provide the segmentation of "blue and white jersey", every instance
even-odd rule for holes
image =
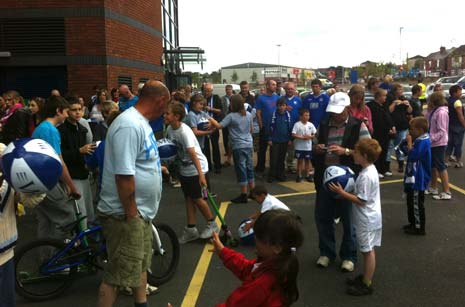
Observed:
[[[301,98],[298,96],[295,95],[291,97],[286,97],[289,111],[291,116],[291,120],[292,124],[295,124],[299,120],[300,114],[299,116],[299,111],[302,107],[303,106]]]
[[[310,121],[314,124],[315,128],[318,128],[320,121],[325,117],[326,113],[326,109],[328,105],[329,101],[329,97],[326,93],[322,93],[317,96],[310,94],[305,97],[303,101],[303,107],[308,109],[310,113]]]

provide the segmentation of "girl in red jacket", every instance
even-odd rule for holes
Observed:
[[[300,220],[295,214],[290,211],[280,209],[267,211],[259,216],[254,225],[257,259],[249,260],[239,253],[223,246],[217,233],[213,233],[212,242],[216,251],[226,267],[232,271],[244,283],[233,291],[225,303],[217,305],[216,307],[289,307],[298,299],[297,276],[299,269],[299,263],[295,251],[302,245],[303,237]]]
[[[223,246],[215,232],[212,240],[215,250],[219,255],[225,266],[233,272],[244,283],[234,290],[225,303],[218,305],[217,307],[241,307],[246,306],[250,307],[259,306],[273,307],[290,306],[298,299],[297,276],[299,268],[299,263],[295,251],[302,245],[303,235],[298,217],[293,212],[282,210],[269,210],[259,216],[254,225],[257,259],[249,260],[239,253]]]

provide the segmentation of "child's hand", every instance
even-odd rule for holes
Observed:
[[[224,246],[220,240],[218,234],[219,233],[213,232],[212,238],[211,239],[211,243],[212,243],[214,247],[214,251],[219,254],[224,247]]]
[[[248,232],[252,227],[254,225],[251,223],[246,223],[243,227],[242,225],[242,229],[244,232]]]
[[[167,167],[165,166],[161,166],[161,170],[163,174],[168,175],[169,175],[169,171]]]
[[[330,190],[339,194],[341,194],[345,191],[344,190],[341,185],[337,182],[338,183],[329,183],[329,186]]]

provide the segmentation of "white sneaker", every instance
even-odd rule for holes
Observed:
[[[353,272],[354,270],[354,263],[352,261],[348,260],[344,260],[342,263],[341,268],[342,271],[347,272]]]
[[[391,171],[386,171],[384,174],[385,177],[391,177],[393,175]]]
[[[199,238],[199,234],[197,228],[195,227],[190,228],[186,226],[185,226],[181,237],[179,238],[179,242],[180,244],[184,244],[188,242],[193,241]]]
[[[379,179],[383,179],[385,176],[383,174],[379,173],[379,175],[378,173]]]
[[[457,162],[455,165],[455,168],[461,168],[465,165],[462,164],[464,163],[460,161],[461,162]]]
[[[428,187],[427,190],[425,190],[424,194],[427,195],[431,194],[434,195],[438,195],[439,193],[437,188],[434,188]]]
[[[339,224],[339,223],[341,219],[340,217],[336,218],[335,217],[334,222],[335,224]]]
[[[451,193],[449,192],[441,192],[441,193],[437,195],[433,195],[433,199],[438,200],[450,200],[451,198]]]
[[[200,237],[202,239],[207,239],[212,237],[213,233],[214,232],[219,233],[220,229],[214,220],[209,222],[207,222],[205,229],[201,232]]]
[[[317,261],[316,263],[319,267],[326,268],[329,266],[330,260],[327,256],[320,256]]]

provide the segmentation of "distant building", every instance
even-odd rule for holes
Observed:
[[[424,57],[420,55],[417,55],[413,57],[407,59],[407,68],[409,69],[413,69],[411,68],[417,69],[421,71],[424,71],[425,69],[425,57]]]
[[[425,67],[427,76],[442,76],[449,75],[450,73],[449,57],[451,53],[456,49],[454,48],[447,49],[441,45],[439,52],[435,52],[428,55],[425,59]]]
[[[461,45],[460,47],[456,48],[455,49],[455,50],[451,52],[449,57],[450,73],[452,75],[465,75],[465,45]]]
[[[268,79],[279,80],[284,82],[289,81],[295,82],[299,84],[306,84],[307,81],[313,79],[315,75],[314,71],[310,69],[300,68],[274,64],[252,63],[251,62],[223,67],[221,69],[221,78],[224,83],[238,83],[244,80],[252,84],[264,84]],[[233,81],[233,77],[237,77],[237,79]]]

